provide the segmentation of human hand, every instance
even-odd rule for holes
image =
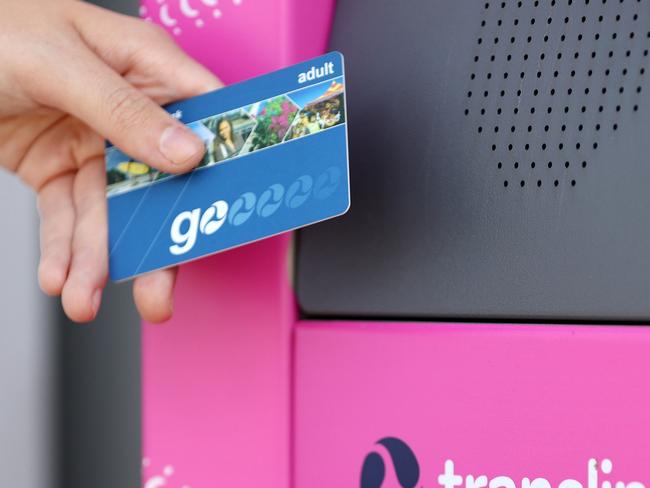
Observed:
[[[84,322],[95,319],[108,273],[106,186],[103,138],[107,139],[136,159],[167,173],[187,172],[200,162],[205,151],[202,141],[158,105],[185,98],[221,87],[219,80],[183,53],[161,29],[150,24],[74,0],[0,0],[0,166],[16,173],[38,193],[38,205],[41,218],[41,259],[39,269],[39,283],[45,293],[62,297],[64,311],[73,321]],[[173,308],[173,288],[177,270],[155,271],[134,281],[134,300],[144,320],[159,322],[170,318]]]

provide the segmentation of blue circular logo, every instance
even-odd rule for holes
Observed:
[[[286,205],[290,208],[294,209],[299,207],[305,203],[309,199],[313,185],[313,178],[308,175],[303,175],[296,180],[288,189],[286,197]]]
[[[337,167],[330,167],[316,179],[316,182],[314,186],[314,194],[317,199],[325,199],[331,196],[337,189],[340,183],[341,177],[341,170]]]
[[[255,194],[251,192],[246,192],[236,199],[231,206],[228,218],[229,223],[235,226],[239,226],[245,223],[253,213],[255,209],[255,205],[257,198]]]
[[[260,217],[268,217],[274,214],[280,206],[281,206],[285,191],[284,187],[280,184],[273,184],[261,194],[257,206],[257,212]]]

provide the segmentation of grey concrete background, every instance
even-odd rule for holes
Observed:
[[[53,302],[41,294],[36,279],[38,248],[37,214],[33,194],[12,175],[0,170],[0,206],[2,210],[0,240],[0,377],[0,487],[51,488],[56,472],[54,421],[56,417],[55,384],[57,373],[55,358],[55,335],[53,325]]]

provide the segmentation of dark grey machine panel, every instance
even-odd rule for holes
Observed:
[[[57,333],[58,337],[58,408],[59,414],[57,430],[58,440],[58,476],[55,485],[60,488],[133,488],[142,486],[141,423],[140,320],[133,304],[130,284],[111,284],[106,287],[100,313],[93,324],[79,326],[70,322],[59,308]],[[93,0],[92,3],[126,14],[138,14],[138,0]]]
[[[503,1],[449,0],[339,0],[331,46],[346,55],[352,204],[349,215],[302,230],[298,239],[297,290],[302,311],[309,316],[549,320],[644,321],[650,319],[650,9],[650,0],[509,0]]]

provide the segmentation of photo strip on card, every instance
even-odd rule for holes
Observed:
[[[199,171],[278,144],[289,143],[297,139],[318,133],[345,122],[345,107],[343,78],[337,78],[255,103],[221,114],[188,123],[187,125],[204,143],[206,148],[205,157],[194,171]],[[106,153],[107,195],[111,196],[147,186],[175,176],[157,170],[141,162],[134,160],[115,147],[110,147]]]

